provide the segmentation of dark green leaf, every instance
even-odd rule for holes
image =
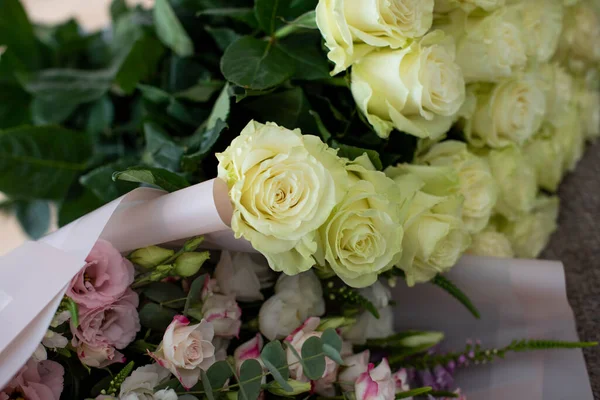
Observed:
[[[147,79],[156,73],[158,64],[165,50],[159,41],[153,36],[146,34],[136,40],[122,63],[115,77],[115,83],[127,94],[133,93],[138,83]]]
[[[146,146],[143,158],[144,163],[156,167],[164,168],[173,171],[178,170],[181,162],[181,157],[184,152],[183,148],[174,143],[158,124],[151,122],[144,123],[144,130]]]
[[[334,140],[331,143],[332,147],[339,149],[338,156],[347,158],[353,160],[362,155],[366,153],[372,163],[377,170],[382,170],[382,164],[377,151],[343,144],[338,142]]]
[[[169,60],[168,71],[169,75],[166,84],[166,89],[171,93],[175,93],[180,92],[193,86],[200,82],[210,80],[213,78],[211,72],[206,67],[196,60],[191,58],[182,58],[172,54]]]
[[[316,23],[316,12],[313,8],[313,10],[308,11],[289,23],[291,25],[302,28],[315,30],[319,28]]]
[[[157,33],[162,42],[168,47],[172,49],[179,57],[187,57],[193,55],[194,51],[193,43],[184,29],[172,8],[167,0],[156,0],[154,8],[154,20]]]
[[[162,332],[166,331],[165,330],[172,321],[177,312],[169,308],[161,306],[155,303],[147,303],[140,309],[139,313],[140,323],[143,327]]]
[[[58,215],[58,225],[62,227],[63,226],[98,208],[105,203],[99,199],[91,191],[86,189],[81,193],[73,197],[69,197],[60,204]]]
[[[190,290],[187,297],[183,313],[187,315],[189,310],[194,307],[201,303],[201,296],[204,285],[208,275],[201,275],[195,279],[190,287]]]
[[[111,2],[110,9],[111,18],[114,22],[115,21],[120,17],[124,15],[128,11],[128,7],[125,1],[126,0],[114,0]]]
[[[185,303],[185,294],[181,288],[173,283],[165,282],[153,282],[145,288],[143,292],[145,296],[154,301],[161,304],[165,307],[179,309],[183,307]]]
[[[312,380],[320,379],[324,374],[326,366],[326,361],[322,349],[323,345],[321,339],[313,336],[304,342],[301,350],[301,354],[303,361],[304,372],[307,377]]]
[[[475,318],[480,319],[480,313],[466,294],[452,282],[448,279],[438,273],[431,282],[445,291],[457,300],[467,308]]]
[[[309,114],[309,105],[301,87],[296,88],[280,92],[259,97],[244,104],[244,107],[251,111],[254,118],[262,122],[274,122],[289,129],[301,128],[305,132],[310,126],[314,125],[313,121]],[[301,120],[305,121],[309,120],[311,124],[309,127],[300,123]]]
[[[321,36],[317,33],[308,32],[299,34],[292,35],[278,42],[277,47],[285,53],[295,63],[295,72],[293,78],[303,80],[329,79],[330,67],[324,51],[321,48]]]
[[[139,84],[137,88],[141,91],[143,98],[151,102],[159,104],[171,102],[170,101],[172,97],[169,93],[159,88],[143,84]]]
[[[213,393],[213,391],[210,380],[207,375],[205,371],[201,369],[201,379],[204,389],[205,394],[208,400],[215,400]]]
[[[258,28],[258,23],[253,8],[237,8],[227,7],[225,8],[213,8],[202,11],[197,16],[205,16],[228,17],[237,20],[246,24],[252,28]]]
[[[109,96],[103,96],[92,104],[90,110],[85,130],[93,136],[107,132],[113,124],[115,110],[112,102]]]
[[[60,103],[53,101],[45,100],[36,96],[31,102],[31,116],[32,122],[36,125],[61,124],[70,117],[77,108],[77,104],[71,103],[70,102]]]
[[[262,367],[258,361],[254,359],[249,359],[244,361],[240,368],[239,382],[240,386],[239,394],[242,400],[256,400],[260,394],[261,388],[261,381],[263,372]]]
[[[121,172],[117,172],[113,174],[113,180],[121,180],[142,183],[158,187],[167,191],[171,192],[179,190],[189,186],[189,182],[184,178],[174,173],[164,169],[158,168],[153,168],[142,166],[136,166]]]
[[[284,53],[270,42],[254,38],[250,36],[245,36],[233,43],[226,50],[221,60],[221,70],[223,74],[228,80],[237,85],[247,89],[262,90],[279,85],[291,77],[294,72],[294,62]]]
[[[29,124],[31,121],[30,110],[31,96],[20,87],[16,85],[9,84],[3,85],[0,85],[0,129],[5,129],[14,127],[20,125]]]
[[[287,357],[285,352],[282,347],[281,343],[278,341],[272,341],[265,345],[261,353],[261,358],[266,368],[270,371],[274,378],[281,386],[286,391],[290,392],[294,389],[286,382],[289,378],[289,370],[287,366]]]
[[[91,147],[85,135],[81,133],[53,126],[43,127],[21,127],[0,132],[0,190],[9,196],[25,198],[52,199],[60,199],[64,197],[76,175],[87,168],[87,162],[91,154]]]
[[[232,43],[240,38],[241,36],[233,30],[228,28],[219,28],[205,27],[205,30],[210,34],[221,51],[223,51]]]
[[[31,201],[18,201],[16,204],[16,215],[24,231],[33,239],[38,239],[48,232],[50,224],[50,207],[48,201],[36,200]]]
[[[290,0],[255,0],[254,10],[256,18],[264,32],[270,35],[274,33],[277,28],[283,24],[282,19],[287,15],[290,4]]]
[[[399,393],[397,393],[395,398],[398,399],[402,399],[420,396],[426,394],[427,394],[432,391],[432,387],[421,387],[423,388],[418,388]]]
[[[185,90],[175,94],[176,98],[187,100],[195,102],[208,102],[215,93],[223,88],[224,84],[222,81],[205,81],[203,82],[199,82],[195,85]]]
[[[29,21],[25,11],[19,0],[0,0],[0,46],[5,45],[10,48],[20,64],[29,69],[35,69],[39,64],[39,59],[40,53],[38,50],[32,26]]]
[[[218,390],[223,388],[228,379],[233,376],[231,369],[225,360],[215,362],[208,370],[206,374],[207,374],[209,380],[213,390]]]
[[[210,130],[214,128],[219,120],[225,122],[227,121],[230,111],[230,97],[228,87],[229,89],[228,85],[225,85],[215,103],[212,110],[206,123],[206,128]]]
[[[123,195],[137,187],[131,183],[123,181],[113,181],[112,177],[115,172],[123,171],[133,163],[133,159],[125,158],[116,162],[101,166],[83,175],[79,179],[80,183],[91,191],[96,197],[104,202],[109,202]]]
[[[182,156],[182,163],[184,171],[193,172],[197,170],[201,162],[206,156],[210,154],[210,151],[218,139],[221,133],[228,125],[219,119],[213,128],[195,133],[190,139],[190,146],[192,153]]]

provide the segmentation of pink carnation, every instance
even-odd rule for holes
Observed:
[[[98,240],[89,254],[86,259],[86,264],[80,272],[72,279],[71,284],[67,292],[67,296],[71,297],[76,303],[90,309],[103,306],[112,303],[118,299],[133,282],[134,278],[134,267],[127,259],[123,258],[119,252],[108,242],[103,240]]]
[[[29,400],[59,400],[63,388],[64,378],[64,368],[57,362],[46,360],[40,362],[30,359],[25,365],[0,393],[0,400],[5,400],[23,398]]]

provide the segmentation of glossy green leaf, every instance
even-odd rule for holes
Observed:
[[[199,16],[205,16],[226,17],[231,18],[237,20],[246,24],[252,28],[258,28],[258,23],[253,8],[247,8],[225,7],[223,8],[212,8],[202,11],[197,14]]]
[[[143,327],[162,332],[166,331],[165,330],[172,321],[177,312],[169,308],[161,306],[155,303],[147,303],[140,308],[139,315],[140,323]]]
[[[53,101],[49,101],[35,97],[31,102],[31,110],[30,108],[32,122],[36,125],[41,125],[58,124],[62,123],[70,117],[74,113],[77,108],[77,104],[68,102],[64,103],[60,103]]]
[[[101,166],[90,171],[80,177],[79,181],[83,186],[87,188],[99,199],[107,203],[123,195],[136,188],[138,186],[128,182],[122,181],[113,181],[112,177],[114,173],[122,171],[133,164],[133,159],[125,158],[115,162]]]
[[[38,239],[48,232],[50,225],[50,221],[51,215],[49,202],[41,200],[35,200],[31,201],[18,201],[15,206],[16,215],[23,229],[31,239]]]
[[[124,181],[141,183],[151,185],[165,190],[171,192],[179,190],[189,186],[189,182],[184,178],[174,173],[164,169],[158,168],[153,168],[142,166],[136,166],[123,171],[114,173],[112,178],[115,180],[119,179]]]
[[[207,275],[201,275],[195,279],[190,287],[184,307],[184,314],[188,315],[189,310],[197,305],[201,304],[201,297],[203,288],[207,278]]]
[[[262,90],[276,86],[282,83],[291,77],[294,72],[294,61],[270,42],[254,38],[250,36],[244,36],[229,46],[225,52],[221,60],[221,70],[223,74],[230,82],[247,89],[258,90]]]
[[[146,148],[143,157],[144,163],[155,167],[165,168],[173,171],[178,170],[181,162],[181,157],[184,152],[183,148],[174,143],[167,133],[157,124],[152,122],[148,122],[144,124],[144,131],[146,143]]]
[[[194,134],[190,139],[189,143],[191,152],[189,154],[182,156],[182,163],[184,171],[193,172],[198,170],[200,163],[207,155],[211,154],[210,152],[222,132],[228,126],[225,122],[218,120],[214,127],[211,129],[202,130]]]
[[[81,192],[81,193],[70,195],[59,205],[58,218],[58,225],[61,227],[102,206],[105,203],[97,197],[90,190],[86,189]]]
[[[320,338],[313,336],[304,342],[301,351],[301,356],[303,360],[304,373],[309,379],[314,380],[320,379],[324,374],[326,366],[326,360],[322,350],[323,344]]]
[[[262,367],[258,361],[254,359],[249,359],[244,361],[240,368],[239,379],[240,388],[239,395],[242,400],[256,400],[260,394],[261,388],[261,382],[263,371]]]
[[[222,81],[202,81],[204,82],[199,82],[195,85],[175,94],[174,96],[179,99],[189,100],[195,102],[206,102],[210,100],[215,93],[222,89],[224,85]]]
[[[22,125],[29,124],[31,121],[31,109],[30,111],[31,96],[19,86],[14,84],[0,84],[0,129],[6,129]]]
[[[115,112],[113,104],[109,96],[104,96],[91,104],[88,119],[86,125],[86,131],[95,136],[99,134],[107,132],[113,124]]]
[[[321,47],[321,35],[317,32],[309,32],[305,33],[295,34],[278,41],[277,47],[291,59],[293,60],[295,67],[294,79],[307,80],[311,80],[326,79],[330,78],[330,67],[326,54]]]
[[[194,49],[193,44],[170,5],[168,0],[156,0],[154,8],[154,20],[157,33],[161,41],[168,47],[172,49],[175,53],[181,57],[187,57],[193,55]]]
[[[175,284],[167,282],[153,282],[144,288],[143,292],[145,296],[165,307],[177,309],[183,308],[185,303],[185,298],[186,296],[181,287]]]
[[[115,78],[115,83],[127,94],[133,93],[138,83],[147,79],[156,73],[156,69],[161,58],[165,50],[161,43],[155,37],[148,34],[144,34],[134,42],[119,68]]]
[[[33,28],[21,3],[19,0],[0,0],[0,46],[3,45],[10,47],[15,56],[23,66],[29,69],[34,69],[38,67],[40,62],[40,53],[36,44]]]
[[[274,33],[277,28],[283,24],[283,19],[287,14],[290,4],[290,0],[255,0],[254,10],[256,18],[264,32],[270,35]]]
[[[230,111],[230,105],[229,86],[225,85],[222,90],[214,105],[206,125],[207,130],[211,130],[217,125],[218,121],[226,122],[228,118]]]
[[[221,28],[205,27],[205,30],[210,34],[217,45],[222,52],[230,45],[241,37],[240,35],[233,30],[229,28]]]
[[[261,122],[274,122],[289,129],[301,128],[303,131],[310,132],[310,127],[314,126],[314,122],[309,113],[310,107],[301,87],[296,88],[276,93],[261,96],[243,103],[245,108],[252,112],[255,119]],[[305,124],[308,120],[309,125]]]
[[[358,157],[366,153],[372,163],[377,170],[382,170],[383,166],[377,151],[343,144],[336,141],[332,141],[331,145],[335,148],[339,149],[338,156],[347,158],[353,160]]]
[[[309,112],[311,116],[315,119],[319,133],[324,142],[328,142],[331,139],[332,135],[324,124],[320,116],[316,111],[310,110]]]
[[[286,354],[280,342],[278,341],[271,341],[265,345],[261,353],[261,358],[265,366],[271,373],[273,377],[279,384],[282,389],[290,393],[293,389],[287,382],[289,378],[289,372]]]
[[[77,132],[54,126],[22,127],[6,130],[0,132],[0,190],[9,196],[22,198],[55,199],[61,199],[65,197],[66,193],[77,174],[86,169],[88,160],[91,155],[91,147],[87,138],[83,133]]]

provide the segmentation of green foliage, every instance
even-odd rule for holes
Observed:
[[[121,172],[116,172],[112,175],[113,180],[119,180],[142,183],[154,186],[165,190],[171,192],[179,190],[189,186],[188,180],[168,170],[160,168],[153,168],[140,166],[138,167],[133,167]]]
[[[289,370],[287,367],[287,357],[280,342],[276,341],[272,341],[265,345],[261,353],[261,358],[265,366],[271,373],[276,382],[280,385],[280,388],[287,392],[292,392],[293,390],[291,386],[286,382],[289,378]]]
[[[135,364],[134,361],[131,361],[123,367],[114,377],[111,381],[105,392],[109,395],[116,396],[119,392],[121,386],[124,380],[130,375],[133,370]]]
[[[401,399],[410,398],[423,395],[428,394],[432,391],[432,387],[421,387],[423,388],[418,388],[399,393],[397,393],[395,398],[397,399]]]
[[[165,306],[154,303],[148,303],[143,305],[139,311],[140,324],[144,327],[158,331],[164,332],[173,319],[177,312]]]
[[[480,319],[480,313],[466,294],[447,278],[439,274],[433,278],[432,283],[437,286],[444,290],[467,308],[475,318]]]
[[[188,294],[184,307],[183,314],[191,316],[198,316],[198,312],[201,307],[201,296],[206,280],[210,278],[206,275],[201,275],[194,280],[191,285]],[[201,319],[201,316],[197,319]]]
[[[27,234],[33,239],[38,239],[48,232],[50,225],[50,207],[49,202],[41,200],[34,200],[30,201],[16,201],[14,205],[16,209],[16,215],[21,225]]]
[[[157,33],[161,41],[168,47],[172,49],[175,53],[181,57],[187,57],[192,55],[194,51],[193,43],[184,29],[167,0],[158,0],[155,2],[154,13],[154,20]]]
[[[336,282],[330,280],[324,288],[327,296],[332,300],[338,301],[347,306],[363,308],[372,314],[375,318],[379,319],[380,315],[375,305],[357,291],[346,285],[336,286]]]
[[[180,309],[185,305],[186,296],[181,287],[175,284],[166,282],[154,282],[144,288],[143,293],[147,298],[169,308]]]

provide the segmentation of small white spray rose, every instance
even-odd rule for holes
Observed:
[[[169,380],[171,374],[169,370],[157,364],[149,364],[138,368],[133,371],[130,376],[125,379],[122,384],[120,390],[119,397],[122,398],[129,396],[136,399],[143,400],[156,400],[154,387],[164,383]]]
[[[374,368],[374,365],[370,364],[367,371],[360,375],[355,384],[355,395],[357,400],[391,400],[395,399],[396,393],[396,384],[391,371],[388,361],[384,358],[378,366]]]
[[[265,299],[260,290],[265,289],[273,285],[275,280],[275,275],[269,267],[265,258],[258,254],[235,252],[224,250],[215,270],[214,276],[222,293],[228,295],[235,295],[237,301],[248,302],[257,301]]]

